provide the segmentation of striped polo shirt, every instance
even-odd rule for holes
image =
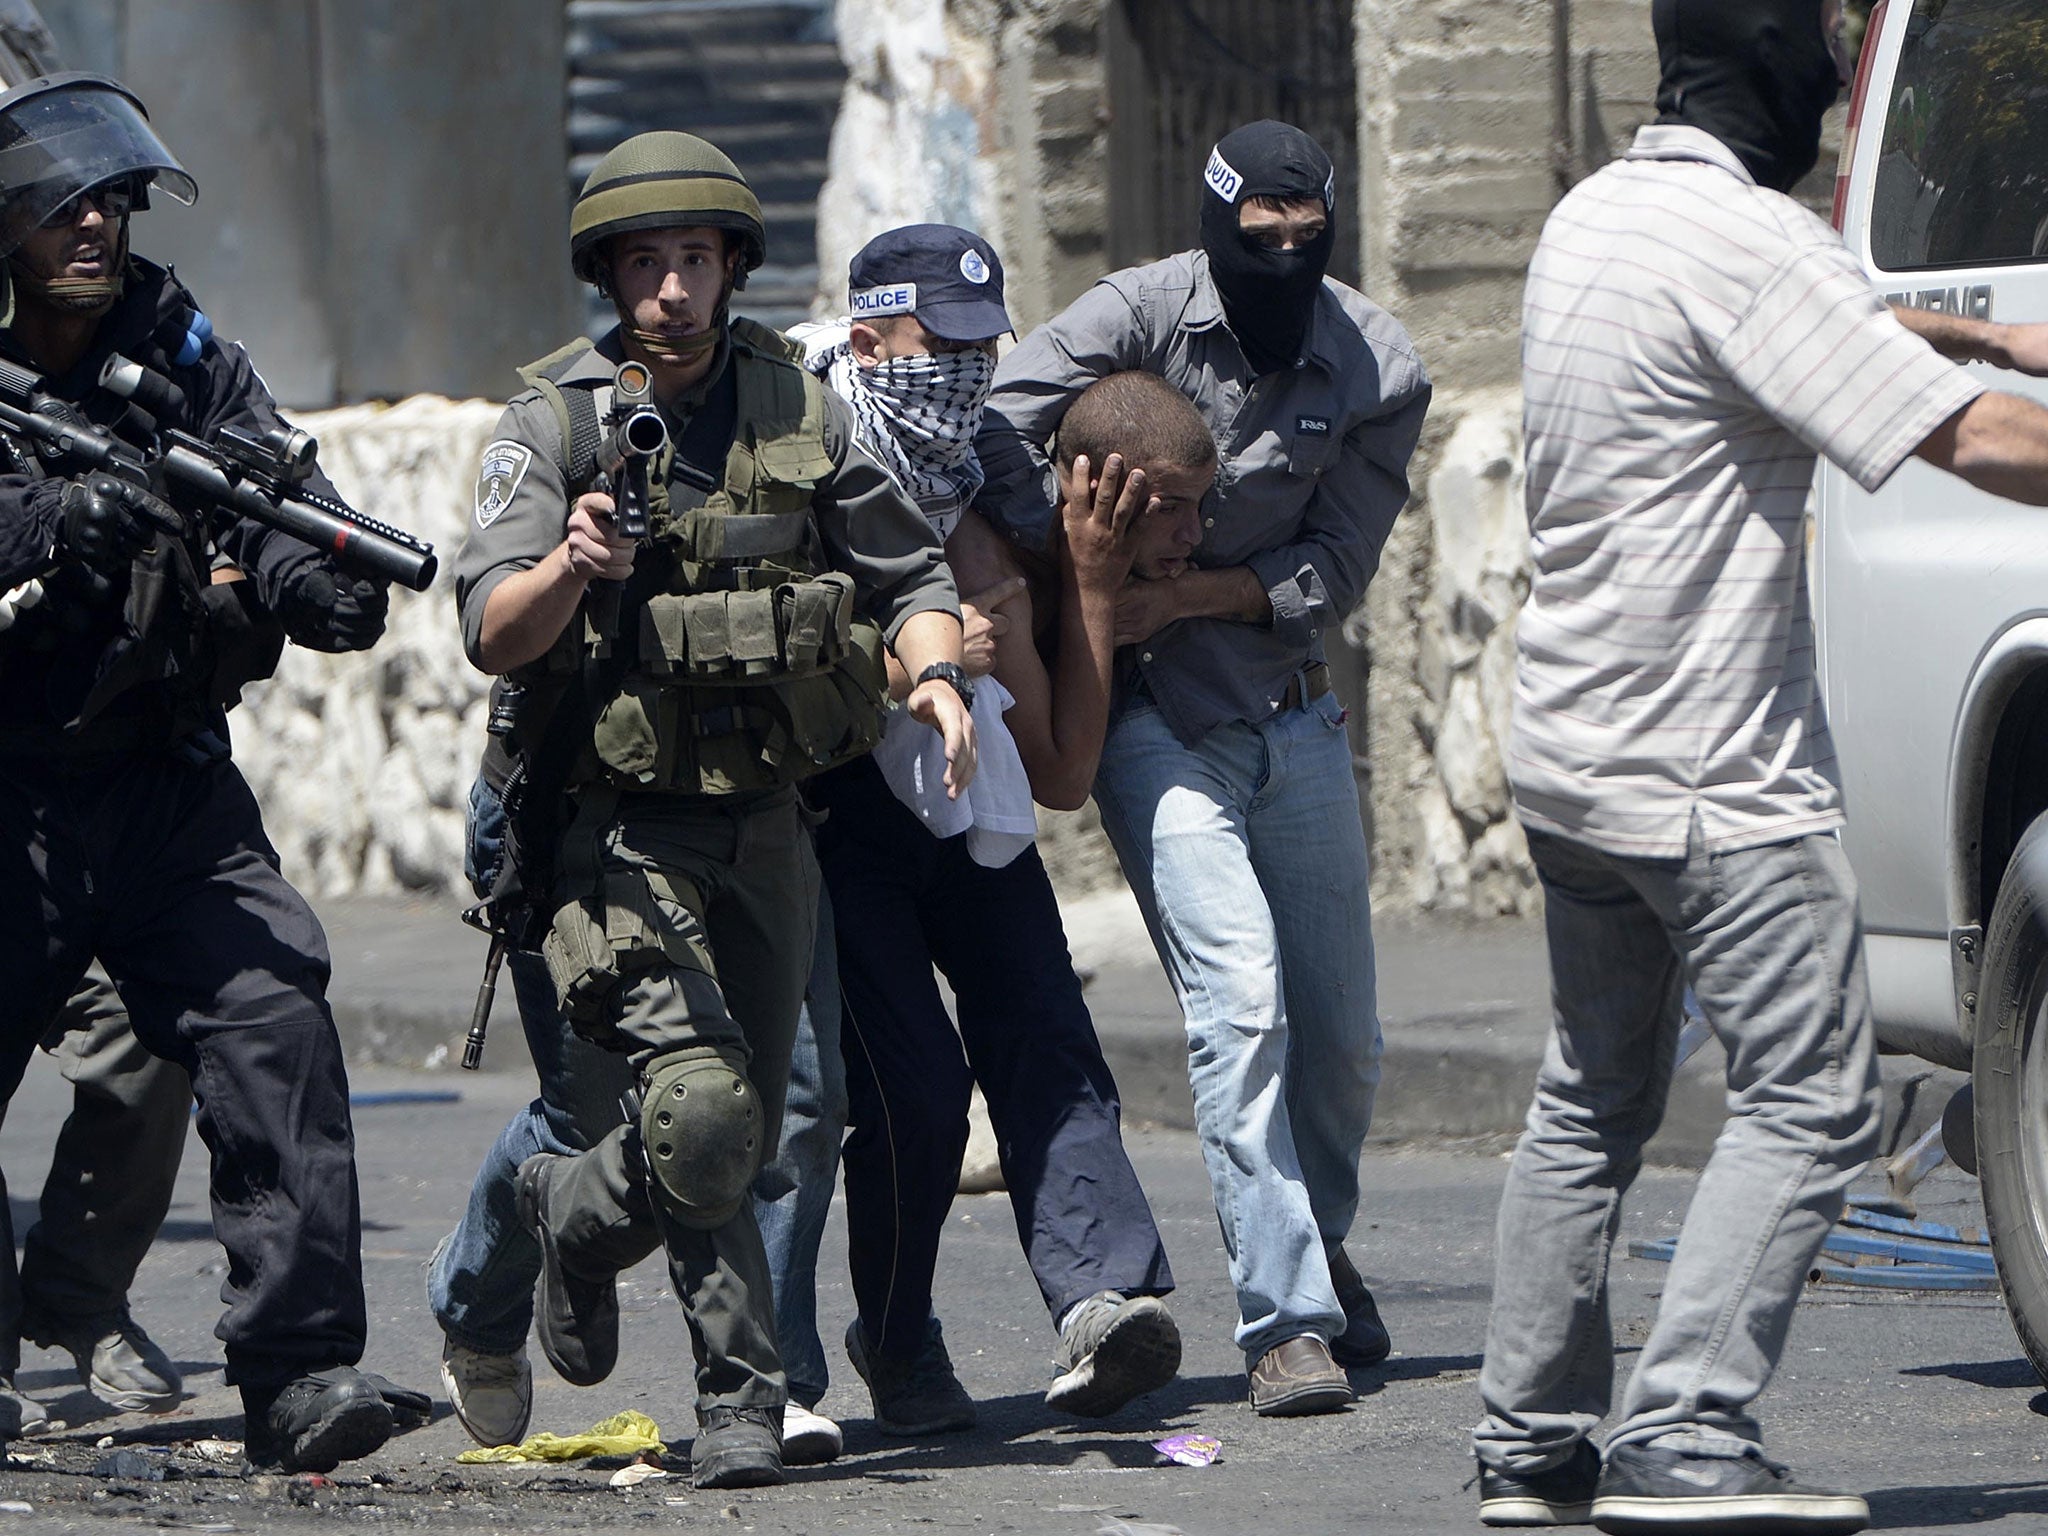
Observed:
[[[1527,492],[1535,571],[1520,623],[1509,776],[1523,823],[1625,856],[1683,856],[1695,825],[1706,848],[1739,849],[1834,827],[1841,821],[1839,780],[1819,687],[1804,571],[1806,499],[1820,453],[1869,490],[1878,487],[1936,427],[1982,390],[1896,321],[1832,229],[1788,197],[1756,185],[1734,153],[1701,129],[1659,124],[1641,129],[1630,152],[1569,192],[1548,220],[1528,275],[1523,334]]]

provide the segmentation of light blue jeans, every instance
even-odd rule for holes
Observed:
[[[1607,1275],[1623,1199],[1666,1106],[1686,985],[1725,1050],[1729,1118],[1700,1177],[1668,1272],[1656,1321],[1639,1357],[1609,1446],[1654,1442],[1688,1454],[1727,1457],[1757,1453],[1761,1434],[1750,1407],[1773,1373],[1808,1272],[1856,1174],[1877,1149],[1882,1104],[1854,878],[1836,839],[1821,834],[1750,848],[1661,860],[1624,857],[1533,830],[1529,846],[1544,888],[1555,1023],[1523,1134],[1512,1159],[1498,1217],[1497,1270],[1480,1386],[1488,1416],[1475,1432],[1475,1453],[1488,1466],[1525,1476],[1561,1464],[1608,1412],[1615,1370]]]
[[[848,1115],[846,1078],[840,1043],[841,1010],[833,920],[829,899],[821,889],[816,952],[793,1048],[790,1077],[776,1157],[759,1171],[753,1185],[754,1210],[774,1284],[777,1334],[790,1401],[813,1408],[824,1395],[830,1380],[816,1319],[816,1261],[837,1181]]]
[[[1235,1340],[1250,1362],[1287,1339],[1312,1334],[1329,1340],[1346,1326],[1330,1277],[1327,1255],[1344,1241],[1357,1211],[1361,1149],[1370,1124],[1381,1053],[1369,904],[1369,864],[1341,706],[1329,694],[1258,724],[1227,723],[1190,748],[1177,739],[1156,706],[1126,709],[1109,731],[1094,790],[1102,818],[1184,1012],[1194,1109],[1239,1307]]]

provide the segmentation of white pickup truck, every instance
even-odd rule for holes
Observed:
[[[1874,496],[1825,465],[1817,487],[1813,577],[1824,683],[1847,796],[1846,846],[1860,881],[1872,990],[1883,1046],[1972,1073],[1974,1141],[1951,1149],[1978,1170],[2003,1289],[2026,1355],[2048,1381],[2048,511],[1999,500],[1913,460]],[[1882,0],[1871,13],[1836,192],[1836,224],[1892,302],[2002,321],[2048,321],[2048,6],[2041,0]],[[2048,398],[2044,382],[1985,370],[1988,386]]]

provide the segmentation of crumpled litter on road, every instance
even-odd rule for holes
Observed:
[[[648,1456],[643,1457],[615,1471],[609,1480],[609,1486],[616,1488],[632,1487],[651,1479],[665,1478],[670,1475],[666,1468]]]
[[[1184,1434],[1169,1437],[1153,1443],[1153,1448],[1159,1453],[1160,1465],[1208,1466],[1219,1459],[1222,1446],[1220,1440],[1212,1436],[1196,1434]]]
[[[600,1422],[579,1434],[561,1436],[547,1431],[537,1432],[519,1445],[463,1451],[455,1458],[460,1464],[501,1463],[562,1462],[598,1456],[635,1455],[645,1452],[666,1453],[657,1423],[638,1411],[628,1410]]]

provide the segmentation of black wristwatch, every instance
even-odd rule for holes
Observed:
[[[941,680],[949,684],[959,696],[963,704],[971,711],[974,703],[975,691],[973,683],[959,664],[940,660],[929,665],[919,674],[916,682],[919,686],[931,680]]]

